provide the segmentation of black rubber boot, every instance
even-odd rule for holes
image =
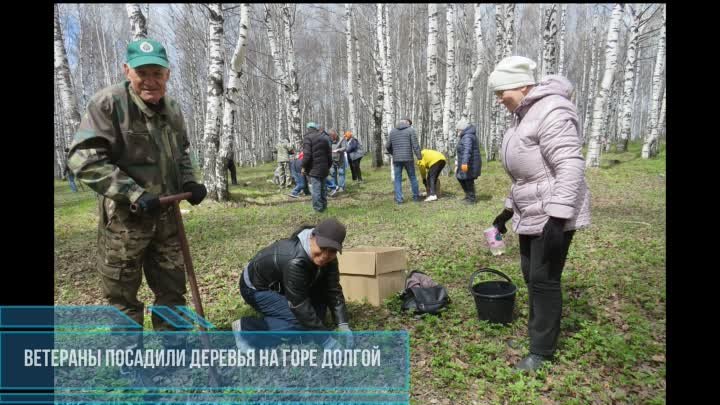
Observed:
[[[541,367],[546,362],[552,361],[550,357],[531,353],[531,354],[526,357],[516,364],[515,368],[519,370],[530,371],[535,371]]]

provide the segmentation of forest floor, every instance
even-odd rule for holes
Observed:
[[[195,208],[183,201],[185,225],[207,318],[220,330],[229,330],[232,320],[255,313],[239,296],[237,281],[242,266],[261,248],[290,234],[299,224],[313,224],[326,217],[336,217],[348,226],[345,246],[401,246],[407,248],[409,269],[421,270],[448,288],[452,301],[443,316],[414,316],[401,312],[399,297],[388,299],[381,308],[351,302],[348,306],[353,331],[406,330],[410,333],[411,373],[411,403],[416,404],[661,404],[666,402],[666,163],[664,150],[657,159],[640,159],[640,145],[634,144],[626,154],[604,153],[601,168],[586,171],[592,195],[592,227],[576,232],[563,273],[563,307],[562,330],[555,362],[533,375],[513,373],[513,364],[528,353],[527,324],[527,289],[521,275],[518,236],[508,231],[506,255],[493,257],[486,246],[482,232],[500,211],[511,182],[499,162],[484,162],[482,176],[475,182],[479,201],[474,207],[461,204],[463,193],[455,178],[442,177],[442,197],[436,202],[395,204],[388,168],[372,169],[368,158],[363,159],[363,185],[348,180],[347,191],[329,199],[328,211],[320,216],[311,209],[309,197],[294,200],[270,182],[275,164],[238,169],[239,186],[231,186],[232,202],[224,203],[204,202]],[[94,264],[97,226],[96,197],[88,188],[72,194],[66,182],[55,182],[55,303],[69,305],[105,305]],[[475,305],[467,286],[471,273],[481,267],[490,267],[508,274],[518,287],[514,321],[506,327],[478,321]],[[152,305],[152,293],[144,282],[139,293],[140,300]],[[411,195],[406,176],[402,184],[407,201]],[[152,328],[146,315],[146,329]]]

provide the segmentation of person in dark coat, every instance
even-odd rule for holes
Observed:
[[[474,180],[481,175],[481,159],[478,140],[476,134],[476,128],[465,119],[460,119],[456,125],[456,129],[460,137],[456,150],[457,154],[456,157],[457,161],[456,176],[465,194],[464,202],[468,204],[476,204],[476,197]]]
[[[396,127],[390,132],[389,139],[386,149],[387,153],[391,154],[393,159],[395,202],[399,204],[403,203],[402,184],[402,169],[405,168],[409,177],[414,201],[420,201],[419,187],[415,171],[415,160],[412,155],[414,154],[418,161],[422,159],[421,152],[415,131],[411,126],[411,121],[407,118],[398,121]]]
[[[302,173],[309,176],[312,196],[312,205],[314,210],[318,212],[323,212],[327,207],[327,200],[326,179],[329,173],[329,169],[332,163],[331,150],[331,142],[329,136],[324,131],[320,131],[317,124],[313,122],[309,122],[306,127],[310,130],[304,135],[303,144],[303,152]]]

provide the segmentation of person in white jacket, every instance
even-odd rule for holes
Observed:
[[[536,83],[533,73],[537,63],[521,56],[510,56],[500,61],[489,77],[489,87],[499,101],[513,114],[511,126],[504,135],[500,151],[501,162],[513,182],[502,213],[498,215],[493,224],[502,233],[506,232],[505,223],[512,218],[512,228],[519,236],[522,273],[528,286],[530,354],[515,366],[523,370],[534,370],[553,358],[559,336],[562,307],[561,277],[567,255],[575,230],[590,225],[590,194],[584,176],[585,167],[576,106],[570,99],[574,87],[566,78],[558,75],[549,75]]]

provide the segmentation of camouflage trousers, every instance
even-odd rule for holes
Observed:
[[[144,318],[144,303],[138,300],[137,294],[141,284],[143,271],[149,287],[155,295],[154,305],[164,305],[172,307],[178,305],[186,305],[186,275],[172,206],[161,209],[161,213],[155,216],[137,215],[130,212],[128,208],[108,198],[100,197],[99,202],[98,253],[98,270],[101,276],[103,292],[108,302],[143,326]],[[176,330],[168,322],[153,313],[152,318],[153,329],[157,331],[168,330]]]
[[[290,171],[289,162],[278,162],[278,166],[276,170],[278,171],[279,177],[279,185],[282,187],[290,187],[292,184],[292,177]]]

